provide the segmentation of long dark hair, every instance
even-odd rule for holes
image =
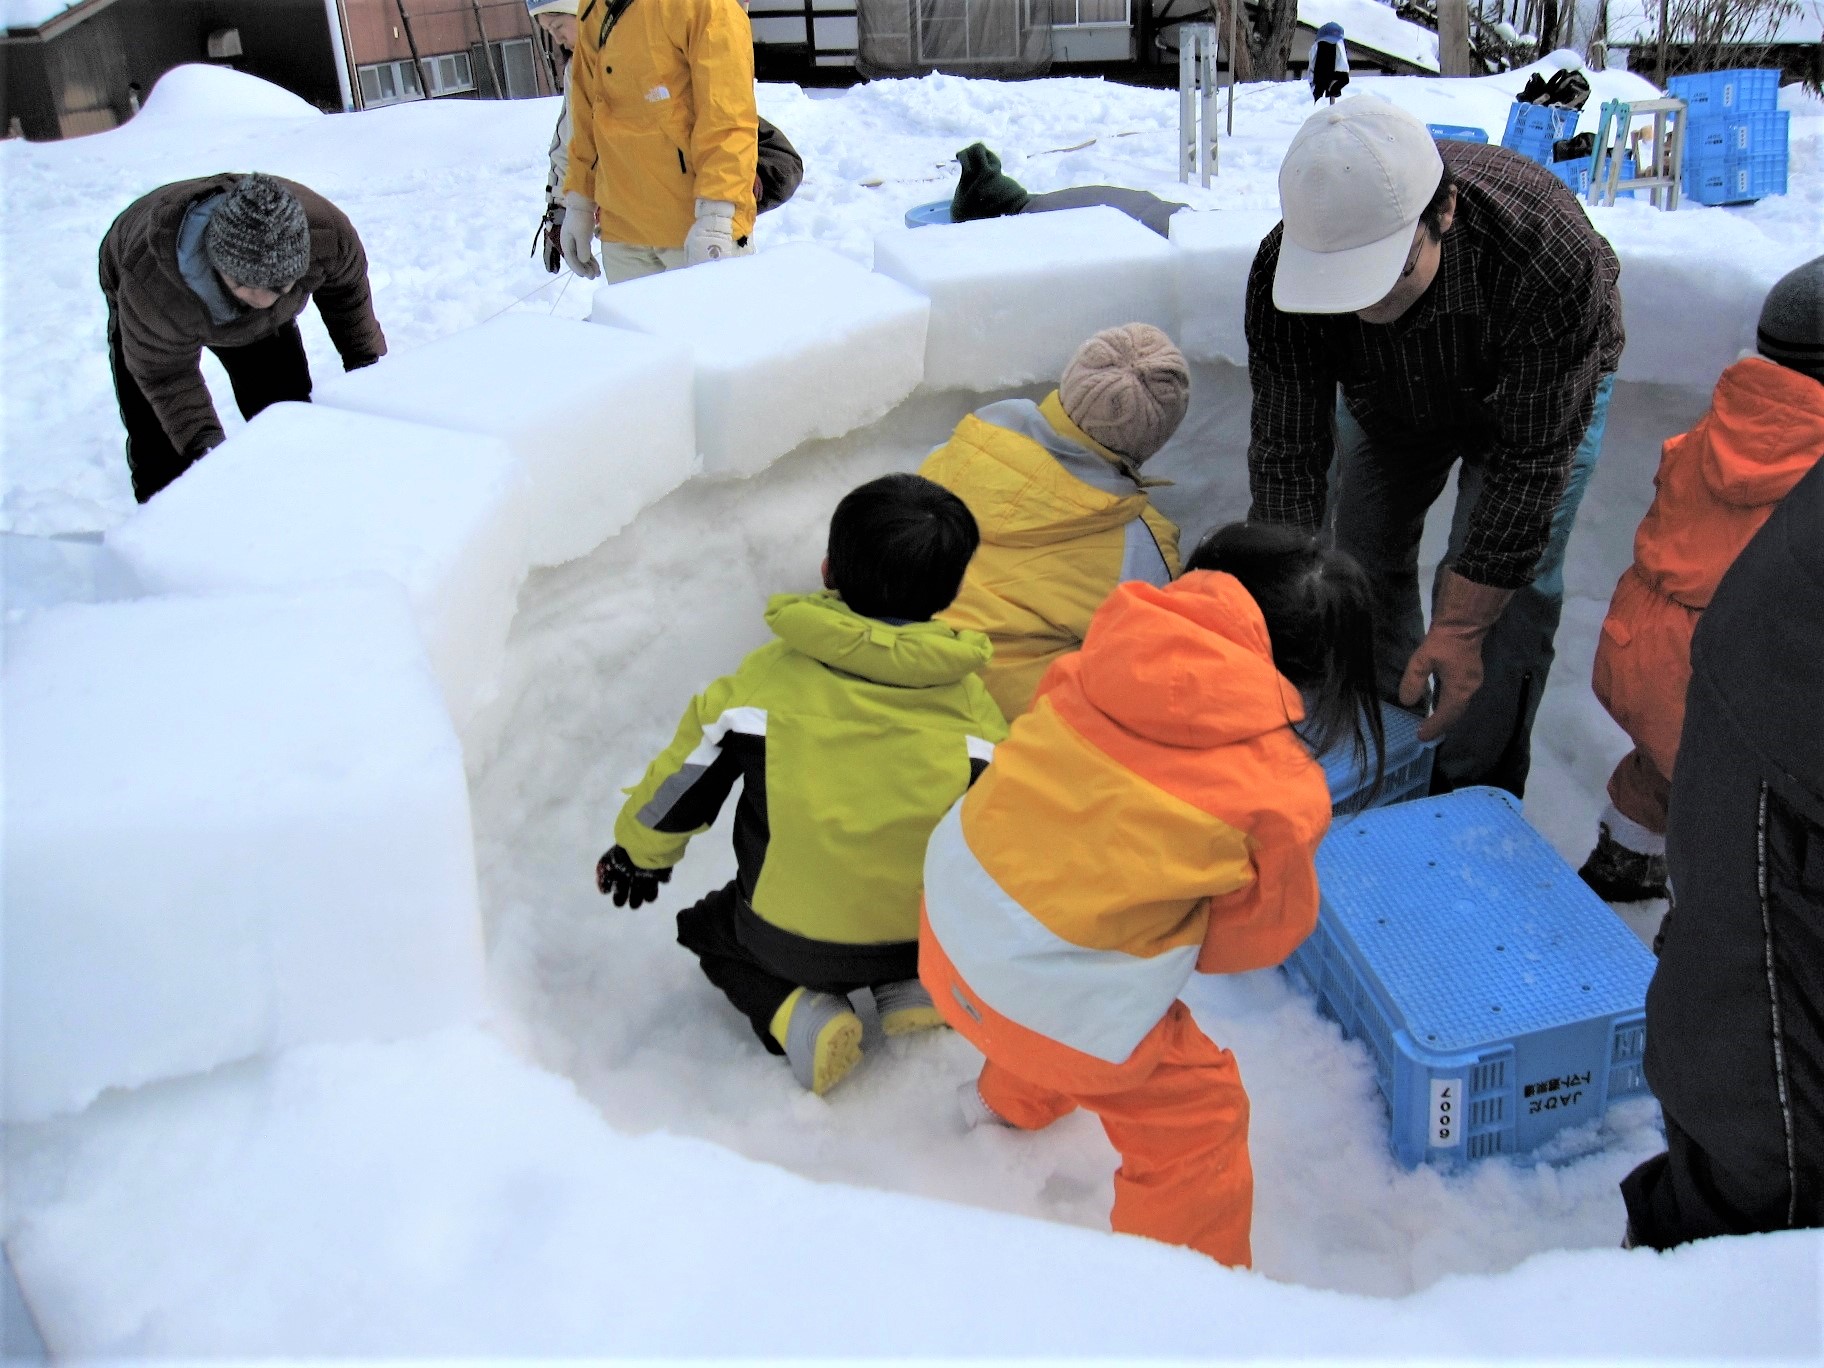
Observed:
[[[1362,801],[1372,804],[1384,781],[1385,740],[1376,685],[1372,593],[1368,577],[1353,558],[1294,528],[1273,524],[1233,523],[1207,534],[1190,557],[1185,569],[1226,572],[1240,581],[1260,609],[1268,631],[1275,667],[1303,694],[1308,718],[1299,732],[1321,754],[1348,740],[1357,771],[1365,774],[1372,764],[1372,783]]]

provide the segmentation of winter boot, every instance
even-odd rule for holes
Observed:
[[[1603,901],[1629,903],[1667,897],[1667,867],[1664,853],[1650,854],[1630,849],[1612,836],[1610,825],[1605,822],[1599,825],[1599,839],[1594,849],[1579,871],[1579,876]]]
[[[770,1025],[771,1034],[783,1047],[795,1078],[806,1089],[821,1096],[850,1073],[861,1058],[862,1023],[846,999],[798,987],[776,1011]]]
[[[897,1036],[940,1027],[945,1024],[929,993],[918,979],[909,979],[874,987],[872,991],[883,1031],[887,1036]]]
[[[959,1086],[957,1090],[958,1103],[966,1128],[971,1130],[984,1125],[994,1125],[1014,1129],[1012,1124],[993,1110],[982,1097],[977,1082],[972,1080]]]

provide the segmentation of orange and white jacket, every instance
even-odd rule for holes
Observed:
[[[1032,1059],[1034,1075],[1092,1091],[1111,1091],[1154,1068],[1160,1022],[1194,971],[1239,972],[1278,964],[1311,932],[1319,908],[1314,852],[1329,825],[1331,807],[1324,775],[1291,727],[1304,713],[1297,690],[1275,669],[1261,612],[1239,582],[1224,573],[1194,572],[1163,588],[1135,582],[1119,587],[1094,617],[1082,651],[1060,659],[1045,676],[1032,710],[1017,720],[984,775],[937,826],[927,850],[920,975],[949,1022],[987,1054],[1019,1072],[1019,1059]]]
[[[1598,645],[1592,681],[1598,699],[1666,778],[1673,776],[1691,673],[1691,642],[1698,621],[1722,577],[1788,491],[1824,456],[1824,384],[1763,357],[1745,356],[1720,375],[1709,409],[1691,430],[1664,443],[1654,499],[1635,536],[1635,560],[1618,582]]]

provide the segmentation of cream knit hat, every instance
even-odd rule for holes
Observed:
[[[1187,412],[1190,382],[1187,362],[1168,336],[1158,329],[1145,323],[1132,323],[1098,332],[1078,348],[1064,371],[1059,388],[1060,401],[1067,416],[1092,439],[1139,464],[1163,447],[1179,426]]]

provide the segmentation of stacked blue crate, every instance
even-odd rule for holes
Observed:
[[[1617,1099],[1644,1094],[1645,994],[1656,961],[1521,815],[1518,801],[1498,790],[1475,788],[1373,811],[1336,824],[1317,854],[1323,902],[1316,931],[1286,963],[1313,991],[1321,1008],[1367,1048],[1391,1114],[1390,1147],[1402,1164],[1447,1166],[1492,1155],[1529,1153],[1568,1127],[1596,1122]]]
[[[1686,102],[1683,192],[1697,202],[1710,205],[1747,202],[1787,191],[1790,114],[1776,108],[1779,77],[1778,70],[1739,70],[1675,77],[1668,83],[1669,93]]]
[[[1548,166],[1552,165],[1552,144],[1573,135],[1581,113],[1577,109],[1529,104],[1516,101],[1510,108],[1507,124],[1500,145]]]
[[[1590,190],[1593,158],[1581,157],[1569,160],[1549,163],[1548,169],[1581,199],[1587,199]],[[1633,178],[1636,173],[1636,165],[1633,156],[1624,156],[1621,163],[1620,178],[1624,180]],[[1617,198],[1633,199],[1637,196],[1633,190],[1617,191]]]

